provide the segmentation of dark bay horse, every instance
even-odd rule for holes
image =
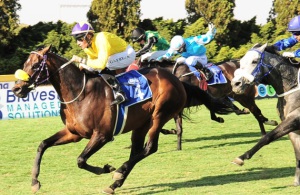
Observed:
[[[232,91],[231,82],[234,75],[234,71],[239,68],[240,65],[238,60],[234,60],[230,61],[222,62],[215,64],[220,67],[228,82],[225,84],[208,85],[207,88],[208,93],[213,97],[217,99],[221,99],[221,102],[226,103],[237,115],[244,114],[248,114],[250,111],[254,116],[258,122],[262,135],[266,135],[264,124],[275,126],[279,124],[274,120],[270,120],[263,115],[261,111],[258,107],[255,102],[255,95],[256,91],[255,86],[251,86],[246,93],[242,94],[237,94]],[[169,70],[183,82],[193,84],[191,85],[200,86],[201,81],[192,73],[187,65],[183,64],[177,64],[172,61],[168,61],[158,62],[154,61],[152,63],[158,66],[163,67]],[[236,106],[233,103],[228,97],[232,98],[246,108],[250,110],[241,110]]]
[[[185,105],[185,108],[189,108],[193,106],[197,106],[204,105],[210,112],[210,116],[212,118],[210,119],[223,124],[224,120],[222,117],[219,117],[215,114],[225,115],[229,114],[233,112],[232,106],[224,103],[223,100],[213,98],[212,96],[207,93],[202,93],[201,98],[197,99],[197,101],[194,100]],[[164,135],[171,134],[176,134],[177,136],[177,150],[182,150],[182,136],[183,132],[182,123],[183,115],[181,111],[180,114],[174,118],[176,126],[176,130],[174,129],[170,130],[166,129],[161,129],[161,133],[166,134]],[[173,66],[169,61],[165,63],[160,63],[156,61],[146,62],[141,63],[138,59],[132,66],[135,66],[139,68],[132,68],[135,69],[151,67],[161,67],[167,70],[174,75],[173,70]],[[180,75],[174,74],[179,77],[181,81],[189,85],[192,85],[196,87],[199,87],[199,85],[195,84],[197,78],[190,75],[189,76],[180,78],[181,75]],[[181,66],[175,71],[180,70],[177,72],[188,72],[188,67],[186,66]]]
[[[109,85],[101,77],[85,73],[64,58],[50,52],[51,45],[40,50],[31,52],[27,60],[24,64],[23,70],[16,71],[16,77],[19,78],[12,90],[16,96],[22,98],[26,97],[31,90],[48,80],[54,87],[60,98],[61,104],[60,114],[64,127],[55,134],[42,141],[38,148],[33,167],[32,174],[32,189],[34,193],[39,190],[41,185],[38,179],[42,157],[46,149],[50,147],[74,142],[78,142],[84,138],[89,139],[88,144],[79,156],[77,160],[78,167],[96,174],[108,173],[114,170],[112,166],[106,165],[102,168],[88,164],[87,160],[107,143],[114,139],[114,129],[117,119],[116,120],[117,111],[119,107],[115,105],[110,105],[113,99],[113,93]],[[132,146],[129,158],[123,165],[116,170],[113,175],[114,183],[103,191],[108,194],[113,194],[116,188],[121,187],[133,168],[138,162],[157,151],[160,131],[165,123],[179,114],[187,104],[191,101],[200,99],[205,92],[196,87],[187,85],[179,81],[179,79],[163,68],[147,68],[138,71],[145,76],[152,91],[152,97],[129,107],[127,117],[124,124],[122,133],[132,132],[131,141]],[[148,139],[145,143],[146,135],[148,135]]]
[[[260,83],[268,84],[273,86],[277,94],[278,98],[277,109],[282,122],[273,130],[269,132],[263,137],[259,141],[255,146],[245,153],[234,160],[233,163],[243,166],[244,160],[251,159],[254,154],[264,146],[288,134],[294,148],[296,159],[296,168],[294,182],[295,187],[300,185],[300,103],[299,98],[300,94],[299,75],[299,63],[296,63],[289,59],[283,57],[276,52],[273,46],[269,46],[265,45],[255,45],[252,49],[247,52],[241,60],[241,67],[235,72],[235,76],[232,82],[232,88],[235,93],[242,94],[246,93],[247,89],[255,84]]]

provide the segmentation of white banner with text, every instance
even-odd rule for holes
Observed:
[[[32,118],[36,118],[56,116],[60,116],[60,104],[59,97],[52,85],[46,86],[40,86],[33,91],[29,93],[26,98],[19,98],[13,94],[12,90],[11,90],[15,82],[0,82],[0,91],[1,89],[0,98],[0,120],[5,119],[9,119]]]

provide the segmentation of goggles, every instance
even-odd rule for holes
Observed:
[[[298,36],[300,35],[300,31],[296,31],[298,32],[292,32],[293,35]]]

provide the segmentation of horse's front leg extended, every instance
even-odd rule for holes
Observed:
[[[113,176],[113,178],[115,181],[112,185],[102,191],[107,194],[114,194],[116,188],[121,187],[132,170],[137,163],[148,156],[156,152],[158,148],[158,145],[159,131],[156,131],[151,133],[151,129],[148,134],[149,138],[145,146],[143,148],[145,137],[147,133],[148,126],[141,128],[143,129],[138,129],[132,132],[131,141],[132,139],[132,145],[131,152],[129,160],[124,163],[121,167],[117,169]]]
[[[289,133],[298,129],[300,124],[299,119],[295,119],[295,117],[289,117],[275,128],[275,129],[266,134],[265,136],[261,138],[257,144],[251,149],[245,153],[234,160],[233,163],[241,166],[244,164],[244,160],[247,159],[251,159],[252,156],[259,150],[264,146],[280,138]]]
[[[31,187],[32,185],[32,191],[35,192],[39,190],[41,185],[39,181],[38,182],[38,178],[40,171],[40,166],[42,158],[43,155],[46,149],[52,146],[66,144],[72,142],[77,142],[81,140],[82,138],[77,135],[72,134],[65,128],[50,137],[49,138],[42,141],[38,148],[37,153],[35,158],[33,167],[32,172],[32,182]]]
[[[91,156],[105,145],[107,142],[112,140],[112,138],[107,139],[104,135],[99,133],[100,132],[94,132],[90,140],[87,145],[83,151],[79,156],[77,160],[78,167],[82,169],[84,169],[93,173],[99,175],[103,173],[107,173],[111,172],[115,170],[115,168],[109,165],[105,165],[103,168],[92,166],[88,164],[87,163],[88,158]]]

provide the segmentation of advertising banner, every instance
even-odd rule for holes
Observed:
[[[13,94],[12,90],[11,90],[14,85],[14,82],[0,82],[0,120],[7,119],[33,118],[47,117],[54,116],[60,116],[60,103],[59,98],[56,92],[52,86],[40,86],[33,91],[29,93],[26,98],[19,98]]]

